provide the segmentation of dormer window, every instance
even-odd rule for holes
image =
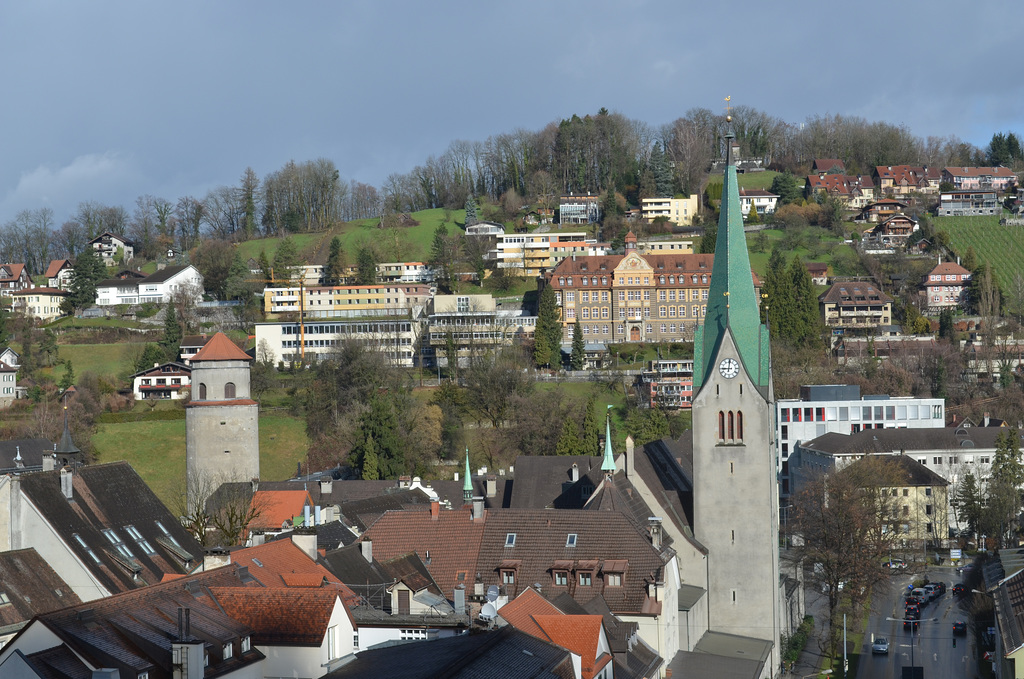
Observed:
[[[233,656],[233,646],[230,642],[223,645],[222,650],[223,648],[223,659],[226,660]]]
[[[568,572],[564,570],[556,571],[553,573],[554,578],[554,582],[555,586],[568,586]]]
[[[240,649],[241,647],[241,653],[245,653],[251,650],[251,640],[250,636],[244,636],[241,640]]]
[[[588,572],[579,572],[578,575],[579,585],[588,587],[592,585],[592,573]]]

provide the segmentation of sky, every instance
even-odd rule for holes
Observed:
[[[1020,16],[1012,3],[964,3],[936,0],[925,3],[734,2],[520,0],[516,2],[395,1],[267,2],[257,0],[82,2],[37,1],[0,3],[0,225],[25,209],[52,208],[58,226],[85,200],[133,208],[136,198],[147,194],[172,200],[237,183],[248,166],[262,177],[289,162],[329,158],[343,178],[380,186],[389,174],[407,172],[458,139],[474,141],[518,129],[539,130],[550,122],[607,109],[658,127],[697,107],[722,110],[724,96],[796,124],[814,115],[842,114],[906,125],[916,136],[955,135],[984,148],[995,131],[1024,132],[1024,78],[1020,77]]]

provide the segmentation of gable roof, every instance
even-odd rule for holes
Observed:
[[[140,282],[145,284],[166,282],[180,273],[190,268],[195,269],[190,265],[181,265],[177,266],[167,266],[146,277]]]
[[[15,281],[19,279],[24,271],[25,267],[24,263],[7,263],[3,264],[0,264],[0,281]],[[9,272],[8,276],[3,275],[4,271]]]
[[[178,361],[170,361],[141,370],[129,376],[130,379],[151,373],[155,374],[180,375],[190,375],[193,368]],[[170,365],[174,370],[164,373],[163,368]]]
[[[603,633],[601,615],[565,615],[536,615],[532,618],[548,640],[573,652],[581,657],[581,675],[583,679],[590,679],[611,660],[611,654],[605,653],[598,659],[598,651]]]
[[[830,304],[862,304],[869,302],[890,303],[892,298],[880,290],[874,283],[851,281],[835,282],[827,291],[819,296],[819,302]]]
[[[984,177],[988,176],[1004,178],[1016,178],[1015,173],[1008,168],[1000,166],[990,167],[975,167],[953,166],[947,166],[943,170],[954,177]]]
[[[72,262],[68,259],[55,259],[50,261],[45,273],[44,276],[48,278],[56,277],[63,269],[72,267]]]
[[[326,553],[321,559],[331,573],[353,590],[359,599],[359,605],[368,606],[380,610],[390,611],[391,600],[387,589],[396,581],[377,560],[367,561],[362,552],[363,545],[353,544]]]
[[[414,592],[419,592],[425,590],[443,596],[439,588],[434,581],[422,560],[413,552],[385,561],[383,565],[387,572],[397,581],[401,582]]]
[[[53,443],[47,439],[35,438],[0,441],[0,473],[20,473],[28,469],[36,471],[41,469],[43,456],[53,452]],[[0,372],[13,371],[14,369],[0,362]],[[17,459],[20,455],[21,461],[21,466],[19,466]]]
[[[295,490],[257,490],[253,495],[251,503],[257,515],[248,525],[248,530],[258,530],[263,529],[278,530],[283,526],[292,527],[295,517],[303,515],[304,506],[313,506],[312,500],[307,490],[297,489]]]
[[[876,453],[897,453],[901,451],[908,453],[937,450],[954,451],[959,449],[974,450],[994,450],[997,438],[1006,430],[999,427],[973,427],[965,428],[946,427],[940,428],[902,429],[872,429],[850,434],[828,433],[806,442],[799,443],[800,448],[813,450],[820,453],[834,455],[866,455]]]
[[[928,275],[965,275],[970,276],[971,272],[956,262],[947,261],[940,263],[930,271]]]
[[[190,360],[194,362],[207,360],[212,361],[241,360],[248,361],[252,358],[241,349],[222,332],[218,332],[206,342],[206,343]]]
[[[133,242],[122,235],[113,233],[109,231],[105,231],[89,241],[90,245],[102,240],[106,237],[107,239],[113,238],[121,241],[127,245],[134,246]]]
[[[187,573],[186,563],[192,566],[202,560],[203,548],[181,525],[127,462],[119,462],[78,467],[72,474],[72,500],[66,499],[61,490],[61,470],[35,472],[18,477],[22,493],[53,528],[64,544],[110,593],[134,590],[160,581],[164,573]],[[111,531],[120,541],[130,558],[112,544],[103,530]],[[128,525],[137,531],[143,540],[134,539],[127,530]]]
[[[319,646],[323,643],[332,614],[337,605],[342,605],[337,589],[310,589],[279,587],[267,588],[232,587],[211,587],[209,591],[213,601],[209,604],[217,606],[233,619],[252,629],[252,637],[255,644],[270,645]]]
[[[572,467],[576,466],[580,481],[594,473],[599,477],[602,458],[596,455],[561,456],[519,455],[515,462],[515,476],[509,506],[520,509],[540,509],[550,507],[558,507],[560,498],[574,485],[572,478]],[[590,483],[591,490],[597,486],[597,482],[591,478]],[[571,508],[581,508],[584,502],[580,502]]]
[[[11,296],[52,295],[67,296],[71,293],[60,289],[48,287],[36,287],[34,288],[27,288],[11,292]]]
[[[812,164],[812,172],[828,172],[833,169],[838,169],[840,174],[845,174],[846,170],[844,161],[837,159],[815,159]]]
[[[26,622],[36,615],[81,603],[80,599],[71,588],[38,553],[34,548],[0,552],[0,593],[5,594],[8,604],[0,605],[0,629]]]
[[[498,610],[498,615],[509,624],[534,636],[544,638],[542,629],[534,619],[534,616],[550,616],[563,614],[561,610],[538,593],[534,588],[530,587]]]
[[[324,587],[337,590],[342,599],[348,601],[355,599],[355,595],[332,573],[319,563],[313,560],[288,538],[264,543],[265,544],[230,551],[232,563],[248,567],[248,573],[256,583],[265,587]]]

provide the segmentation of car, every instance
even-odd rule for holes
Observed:
[[[964,594],[967,592],[966,587],[961,582],[953,586],[953,593],[955,596]]]
[[[945,582],[941,581],[939,581],[935,584],[937,584],[939,588],[939,594],[941,595],[945,594],[947,590],[947,586]]]
[[[917,619],[906,618],[908,619],[904,619],[904,629],[917,629],[920,621]]]
[[[966,564],[961,566],[957,567],[956,572],[961,575],[968,574],[973,570],[973,564]]]
[[[939,595],[939,587],[935,584],[927,584],[924,588],[929,601],[936,599]]]
[[[883,566],[892,569],[906,570],[907,566],[906,562],[902,559],[897,558],[893,558],[888,561],[883,563]]]
[[[921,616],[919,607],[917,606],[908,605],[905,610],[905,619],[920,619]]]
[[[956,635],[965,636],[967,632],[966,623],[963,621],[958,620],[953,622],[953,634]]]
[[[872,654],[888,654],[889,650],[889,641],[884,637],[877,637],[872,644]]]

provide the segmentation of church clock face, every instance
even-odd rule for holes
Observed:
[[[719,366],[720,374],[727,379],[731,379],[737,376],[739,372],[739,364],[734,358],[727,358],[722,360]]]

